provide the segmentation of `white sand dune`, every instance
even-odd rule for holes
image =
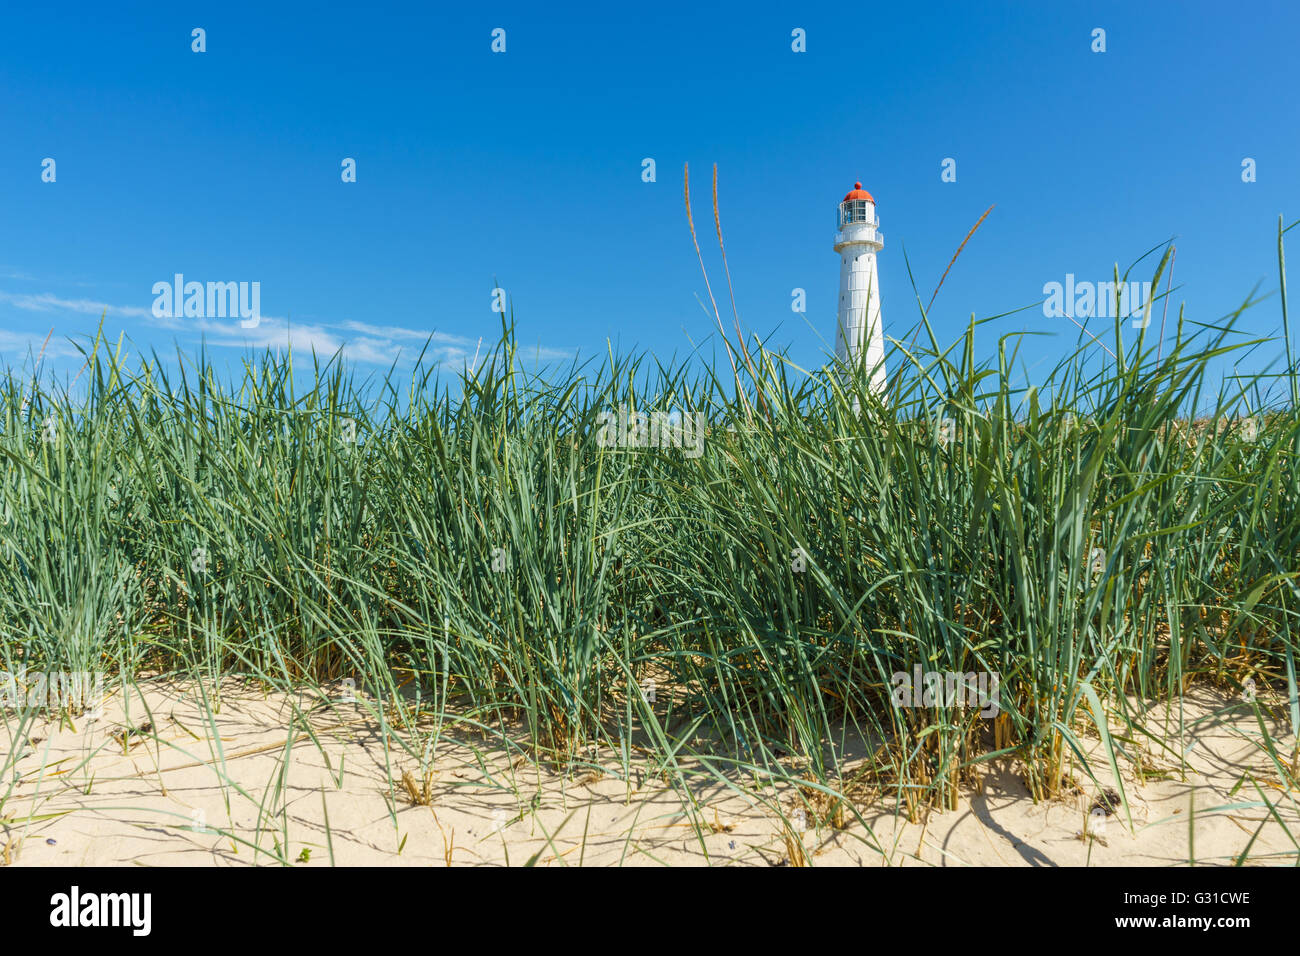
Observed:
[[[110,698],[99,718],[60,727],[48,721],[26,727],[16,768],[19,781],[0,811],[0,865],[238,866],[275,864],[280,857],[304,866],[369,865],[783,865],[801,852],[791,846],[782,814],[799,829],[798,794],[790,784],[755,789],[756,777],[688,760],[681,765],[687,787],[674,788],[639,754],[624,781],[618,756],[607,751],[569,773],[541,767],[489,740],[438,738],[427,781],[429,805],[413,802],[402,777],[407,773],[421,800],[426,783],[418,760],[355,704],[256,692],[232,680],[224,683],[220,711],[209,716],[188,685],[147,683],[139,696]],[[1184,741],[1144,746],[1142,781],[1126,766],[1122,782],[1132,810],[1131,828],[1122,809],[1089,823],[1089,809],[1113,780],[1102,758],[1095,784],[1077,764],[1071,771],[1080,788],[1056,801],[1033,802],[1013,761],[989,765],[980,786],[962,794],[957,811],[932,811],[916,824],[897,816],[889,788],[853,794],[862,822],[849,817],[843,830],[816,824],[815,812],[803,812],[802,851],[813,865],[1171,866],[1188,862],[1227,864],[1251,842],[1251,863],[1295,863],[1296,843],[1259,803],[1262,791],[1294,833],[1300,834],[1294,800],[1257,742],[1259,732],[1252,710],[1202,688],[1183,702]],[[1283,726],[1269,726],[1280,746],[1294,747]],[[123,743],[122,731],[149,723],[152,729]],[[0,751],[16,746],[11,737],[0,736]],[[3,733],[15,730],[12,712]],[[1177,767],[1186,750],[1186,773]],[[1101,745],[1092,738],[1090,759]]]

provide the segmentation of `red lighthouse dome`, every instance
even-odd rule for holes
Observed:
[[[844,198],[843,202],[859,200],[875,203],[870,193],[863,189],[861,182],[855,182],[854,187]]]

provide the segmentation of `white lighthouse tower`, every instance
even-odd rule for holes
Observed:
[[[873,197],[857,182],[840,204],[834,249],[841,256],[836,347],[837,360],[849,365],[862,365],[870,376],[870,388],[881,396],[885,391],[884,341],[876,257],[883,245],[883,236],[879,233]]]

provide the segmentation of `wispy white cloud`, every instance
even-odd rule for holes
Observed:
[[[518,347],[518,354],[524,357],[542,361],[569,360],[576,356],[576,350],[566,350],[544,347],[534,344],[530,345],[521,343]]]
[[[288,350],[298,353],[312,353],[326,358],[340,352],[346,360],[370,364],[386,365],[404,358],[414,359],[420,352],[418,341],[429,336],[428,332],[391,326],[380,329],[359,323],[332,324],[291,322],[283,317],[263,316],[256,328],[243,328],[237,319],[227,320],[195,319],[185,320],[185,330],[197,335],[201,334],[209,345],[219,347]],[[431,350],[425,355],[436,360],[448,361],[453,359],[460,346],[445,346]],[[348,331],[359,332],[365,328],[380,334],[346,335]]]
[[[423,341],[430,338],[434,343],[444,344],[472,345],[476,339],[441,332],[412,329],[396,326],[378,326],[357,321],[347,321],[340,324],[340,328],[361,333],[375,337],[395,339],[409,339]]]
[[[135,306],[118,306],[87,299],[66,299],[46,293],[36,294],[18,294],[0,291],[0,302],[5,302],[21,310],[46,313],[63,311],[95,315],[110,315],[115,317],[153,319],[151,310]]]
[[[385,366],[401,360],[413,360],[423,352],[425,361],[459,365],[483,357],[485,341],[493,341],[495,336],[473,337],[388,324],[379,325],[353,320],[330,323],[292,323],[285,317],[263,315],[257,328],[244,329],[238,320],[156,317],[150,309],[137,306],[119,306],[88,299],[66,299],[48,293],[32,294],[0,291],[0,302],[26,312],[49,314],[60,312],[141,320],[152,326],[195,338],[202,336],[207,344],[218,347],[289,350],[333,357],[338,352],[348,361]],[[37,351],[44,334],[6,333],[0,340],[0,352],[24,351],[26,343],[35,338]],[[574,352],[550,348],[520,346],[521,355],[545,361],[572,359]],[[55,353],[55,333],[45,354],[52,357],[78,354],[63,337]]]
[[[47,360],[81,357],[81,352],[65,337],[49,335],[47,343],[47,333],[25,333],[0,330],[0,355],[6,355],[20,361],[42,357]]]

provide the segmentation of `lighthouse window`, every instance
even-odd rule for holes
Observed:
[[[842,203],[840,210],[840,227],[851,223],[864,222],[870,222],[867,207],[868,203],[864,200],[854,200]]]

